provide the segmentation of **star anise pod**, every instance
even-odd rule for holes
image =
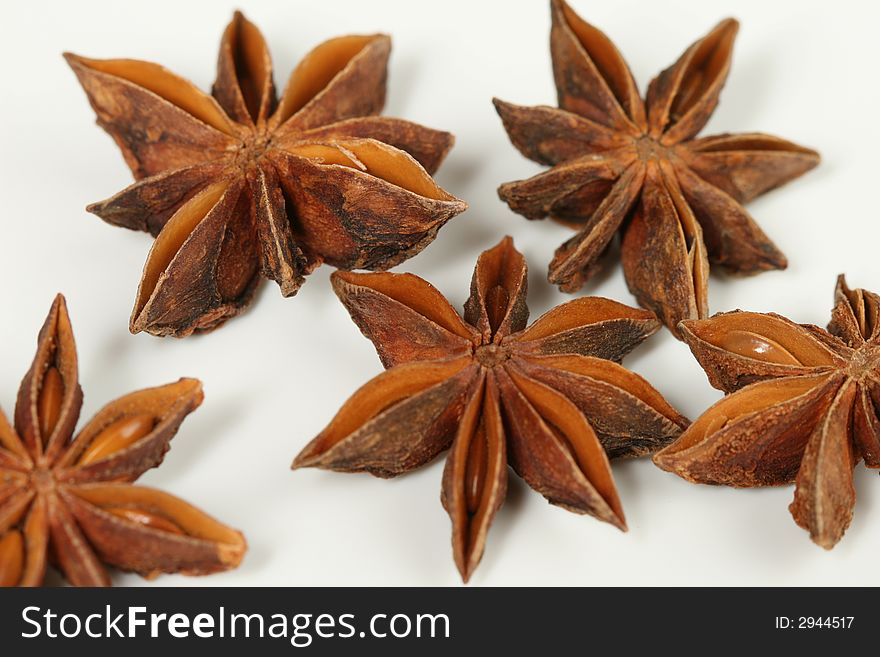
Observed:
[[[160,464],[183,419],[202,403],[201,382],[191,379],[132,393],[106,405],[72,438],[84,398],[78,380],[76,347],[64,298],[58,295],[39,335],[36,356],[18,391],[14,429],[0,409],[0,586],[34,586],[43,583],[48,561],[54,562],[73,586],[102,586],[111,584],[104,564],[150,577],[163,572],[201,575],[234,568],[240,563],[246,548],[243,536],[180,499],[158,490],[131,484],[144,472]]]
[[[284,296],[294,296],[307,275],[323,262],[344,269],[386,269],[421,251],[447,221],[467,206],[440,188],[430,177],[453,144],[453,136],[399,119],[378,117],[384,103],[390,38],[384,35],[338,37],[325,42],[310,52],[294,70],[280,99],[276,98],[270,55],[260,31],[237,12],[223,35],[212,97],[159,65],[135,60],[96,60],[65,54],[86,92],[100,124],[117,142],[137,182],[109,199],[87,208],[109,223],[154,234],[156,239],[145,265],[130,323],[130,331],[182,337],[198,330],[210,330],[244,310],[264,276],[277,282]]]
[[[454,560],[466,582],[481,559],[489,525],[505,498],[508,463],[535,490],[555,504],[577,513],[585,513],[625,530],[624,514],[614,484],[608,458],[649,454],[678,436],[687,423],[645,380],[615,363],[661,326],[652,313],[600,298],[583,298],[558,306],[527,327],[526,262],[508,237],[479,257],[463,319],[434,287],[415,275],[333,273],[333,287],[359,328],[374,344],[387,371],[367,383],[346,402],[331,423],[295,458],[294,468],[311,466],[347,472],[364,471],[380,477],[393,477],[418,468],[451,446],[443,476],[442,501],[451,518]]]
[[[860,458],[870,468],[880,468],[880,296],[861,289],[849,290],[842,275],[836,287],[836,302],[827,331],[813,325],[798,325],[779,315],[737,311],[682,324],[683,337],[706,372],[712,385],[730,394],[706,411],[678,440],[654,456],[656,464],[691,481],[744,487],[797,484],[790,510],[797,524],[809,531],[813,542],[830,549],[841,539],[851,520],[855,501],[853,470]]]
[[[739,275],[786,267],[786,258],[754,222],[742,204],[803,174],[820,161],[817,152],[760,132],[696,138],[716,107],[730,67],[737,22],[728,18],[685,51],[678,61],[652,81],[643,102],[626,61],[606,35],[579,17],[563,0],[552,0],[551,50],[559,107],[520,107],[495,99],[495,105],[513,144],[527,157],[553,168],[530,179],[501,185],[499,195],[513,210],[529,219],[553,218],[579,231],[558,249],[549,266],[548,279],[568,293],[579,290],[595,269],[599,258],[619,231],[621,235],[621,260],[627,284],[641,305],[654,311],[674,333],[680,320],[707,317],[709,261]]]

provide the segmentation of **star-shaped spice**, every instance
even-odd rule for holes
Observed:
[[[331,423],[296,457],[294,468],[311,466],[348,472],[363,471],[382,477],[392,477],[420,467],[451,446],[443,478],[442,501],[452,520],[454,559],[464,580],[470,578],[482,555],[489,526],[505,497],[508,465],[550,502],[577,513],[585,513],[625,530],[625,521],[607,457],[630,457],[650,453],[677,437],[688,423],[645,380],[615,363],[660,327],[653,314],[601,298],[583,298],[558,306],[527,327],[526,262],[507,237],[501,243],[479,256],[463,319],[432,285],[412,274],[360,274],[335,272],[332,279],[336,292],[364,334],[373,342],[387,371],[367,383],[346,402]]]
[[[838,280],[835,305],[827,331],[813,325],[798,325],[779,315],[738,311],[682,324],[683,337],[706,372],[712,385],[730,394],[706,411],[677,441],[655,455],[656,464],[691,481],[744,487],[797,484],[790,510],[797,524],[808,530],[814,542],[829,549],[841,539],[851,520],[855,501],[852,470],[861,458],[869,468],[880,468],[880,296],[860,289],[850,291],[842,275]]]
[[[552,0],[551,49],[559,107],[522,107],[494,100],[511,141],[526,157],[553,168],[528,180],[501,185],[499,195],[514,211],[530,219],[552,217],[579,231],[558,249],[549,267],[548,279],[568,293],[580,289],[617,233],[621,233],[621,259],[627,284],[641,305],[654,311],[674,333],[680,320],[707,317],[709,261],[739,275],[786,267],[786,259],[752,219],[742,204],[805,173],[820,161],[817,152],[760,132],[695,138],[713,113],[729,70],[737,22],[728,18],[685,51],[676,63],[652,81],[643,102],[628,66],[612,42],[600,31],[577,16],[563,0]]]
[[[467,206],[440,188],[430,177],[453,144],[453,136],[398,119],[376,116],[384,105],[390,38],[384,35],[339,37],[320,44],[295,68],[280,99],[276,98],[270,55],[260,31],[238,12],[223,35],[212,97],[159,65],[133,60],[93,60],[70,54],[65,55],[86,92],[100,124],[116,140],[137,182],[113,197],[87,208],[109,223],[154,234],[156,239],[145,265],[130,323],[130,331],[182,337],[198,330],[210,330],[244,310],[263,277],[277,281],[284,296],[295,295],[306,275],[322,263],[345,269],[386,269],[423,250],[447,221]]]
[[[131,484],[147,470],[160,464],[183,419],[202,403],[201,382],[193,379],[131,393],[105,406],[72,438],[84,397],[78,382],[76,347],[64,299],[58,295],[40,333],[35,358],[19,389],[13,428],[0,410],[0,586],[36,586],[43,582],[48,560],[56,565],[73,586],[102,586],[111,584],[104,564],[150,577],[163,572],[201,575],[234,568],[240,563],[246,548],[243,536],[180,499],[158,490]]]

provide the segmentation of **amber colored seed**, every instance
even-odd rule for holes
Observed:
[[[487,312],[491,328],[493,332],[497,330],[504,318],[504,315],[509,305],[509,294],[501,285],[497,285],[490,289],[486,301]]]
[[[139,414],[122,418],[110,424],[98,434],[78,460],[78,464],[85,465],[96,462],[133,444],[151,432],[155,425],[154,417],[150,414]]]
[[[45,444],[59,420],[64,394],[64,384],[60,372],[56,367],[52,366],[47,369],[40,389],[38,401],[38,411],[41,435]]]
[[[486,435],[481,424],[479,431],[475,433],[469,446],[465,482],[465,493],[468,512],[472,514],[478,510],[486,480],[486,475],[488,464],[488,455]]]
[[[23,568],[24,560],[24,542],[21,533],[17,530],[11,530],[0,538],[0,587],[8,587],[15,586],[20,580]]]
[[[770,338],[764,337],[748,331],[732,330],[726,333],[718,343],[718,347],[739,355],[747,357],[756,357],[765,362],[771,362],[784,365],[801,365],[802,363],[783,346]]]
[[[127,520],[141,525],[147,528],[173,534],[182,535],[186,533],[177,525],[165,517],[139,509],[120,507],[111,507],[104,510]]]

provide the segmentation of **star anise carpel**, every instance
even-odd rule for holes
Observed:
[[[330,424],[297,455],[293,468],[314,467],[347,472],[365,471],[380,477],[393,477],[423,466],[449,447],[442,485],[442,501],[452,521],[453,556],[463,579],[467,582],[482,557],[489,525],[505,499],[508,464],[534,489],[555,505],[595,517],[625,530],[624,512],[614,484],[608,457],[631,457],[651,453],[676,438],[688,423],[645,380],[616,363],[661,326],[652,313],[598,297],[585,297],[556,307],[528,326],[526,262],[508,237],[478,258],[463,318],[431,284],[412,274],[335,272],[332,277],[335,291],[365,336],[371,340],[387,370],[363,386],[345,403]]]
[[[345,269],[386,269],[421,251],[448,220],[467,206],[438,186],[431,177],[453,144],[452,135],[399,119],[376,116],[384,106],[390,38],[384,35],[344,36],[324,42],[309,53],[294,70],[280,98],[276,94],[270,55],[260,31],[237,11],[222,39],[212,96],[156,64],[128,59],[96,60],[69,54],[65,55],[83,87],[102,127],[114,138],[137,181],[114,196],[87,208],[111,224],[149,232],[156,238],[146,262],[130,322],[130,331],[179,336],[215,328],[247,307],[263,277],[277,281],[284,296],[294,295],[308,274],[322,263]]]
[[[828,549],[838,542],[851,522],[855,501],[853,470],[860,459],[870,468],[880,468],[880,296],[862,289],[850,290],[842,275],[838,280],[832,317],[827,331],[813,325],[798,325],[779,315],[738,311],[720,314],[709,319],[682,322],[682,334],[714,386],[730,394],[706,411],[679,439],[655,455],[656,464],[693,482],[740,486],[797,485],[790,510],[797,524],[808,530],[813,541]]]
[[[64,299],[58,295],[40,333],[35,358],[20,387],[12,426],[0,409],[0,586],[34,586],[42,584],[49,561],[55,564],[71,584],[79,586],[104,586],[112,583],[104,564],[150,577],[163,572],[202,575],[237,567],[247,547],[242,535],[180,499],[158,490],[132,484],[142,473],[160,464],[183,419],[200,405],[203,397],[200,381],[184,378],[175,383],[132,393],[107,404],[73,437],[82,403],[74,338]]]
[[[627,284],[641,305],[654,311],[674,333],[680,320],[704,318],[708,313],[707,287],[710,262],[740,275],[786,267],[786,258],[746,212],[742,204],[797,177],[818,165],[817,152],[767,134],[751,133],[697,137],[715,109],[728,74],[738,23],[731,19],[723,21],[651,82],[643,101],[624,58],[606,35],[582,19],[562,0],[551,0],[551,51],[559,107],[524,107],[494,100],[512,144],[525,156],[552,168],[527,180],[502,184],[498,193],[511,209],[529,219],[553,218],[579,231],[556,251],[547,278],[566,292],[578,291],[597,268],[599,259],[618,233],[621,237],[621,260]]]

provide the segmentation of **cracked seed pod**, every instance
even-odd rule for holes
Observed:
[[[276,281],[285,297],[294,295],[310,272],[323,263],[344,269],[387,269],[420,252],[447,221],[467,207],[430,178],[454,143],[452,135],[395,118],[377,117],[384,103],[390,38],[382,35],[340,37],[324,42],[309,53],[294,70],[281,97],[276,97],[271,59],[259,29],[237,12],[222,38],[216,79],[210,96],[159,65],[133,60],[97,60],[66,54],[102,126],[115,140],[138,182],[87,209],[111,224],[149,232],[156,238],[145,265],[130,323],[130,331],[182,337],[197,331],[209,331],[246,309],[263,277]]]
[[[293,468],[314,467],[347,472],[364,471],[380,477],[392,477],[417,469],[448,448],[441,499],[452,520],[453,557],[463,579],[467,582],[482,557],[489,526],[505,498],[508,466],[551,503],[625,529],[623,510],[614,485],[608,457],[633,457],[651,453],[675,439],[688,423],[644,379],[615,363],[660,327],[654,314],[601,298],[583,298],[558,306],[527,326],[526,263],[509,238],[479,256],[463,318],[429,282],[410,274],[362,274],[335,272],[332,285],[357,325],[373,343],[387,371],[367,383],[346,402],[331,423],[297,455]]]

